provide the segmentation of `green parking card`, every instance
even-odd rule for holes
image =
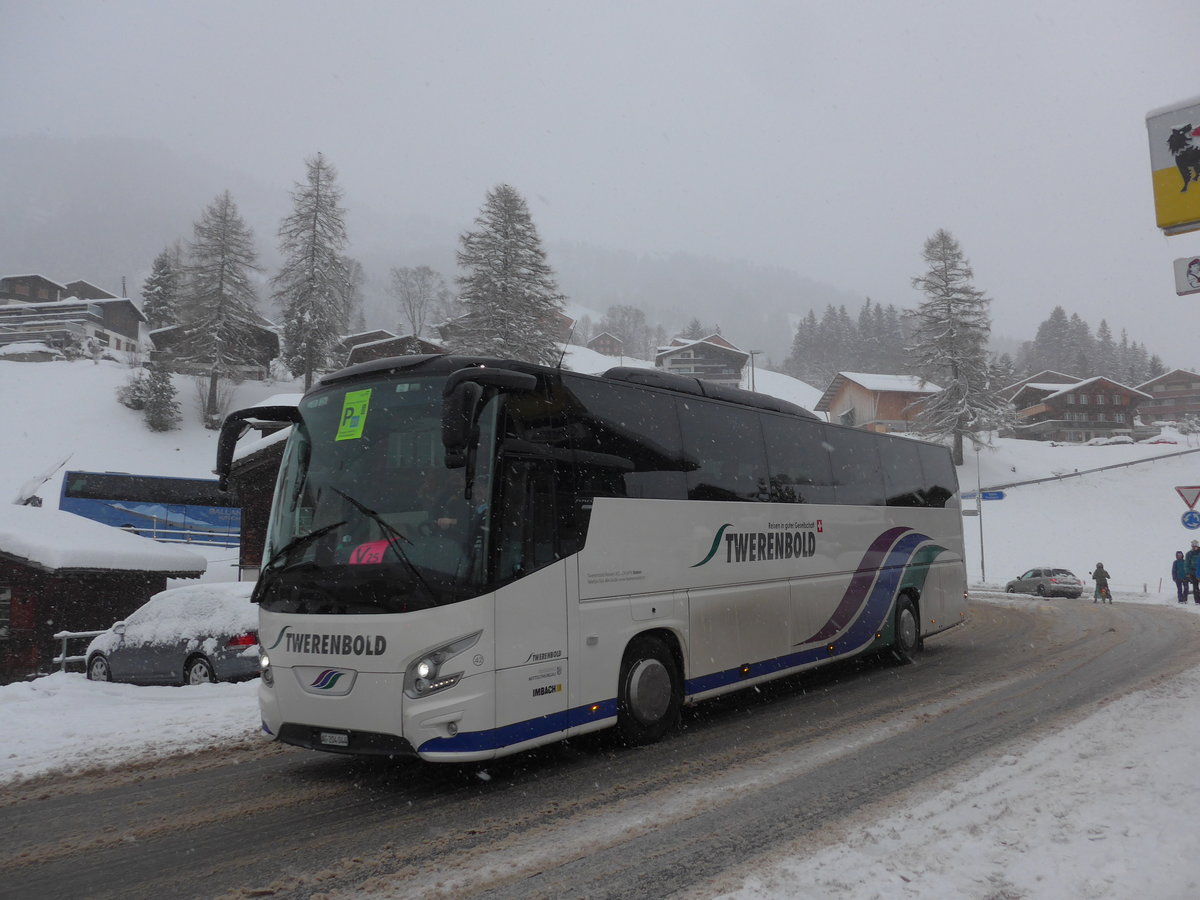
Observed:
[[[371,393],[371,389],[348,392],[345,396],[338,430],[335,436],[335,441],[361,438],[365,425]]]

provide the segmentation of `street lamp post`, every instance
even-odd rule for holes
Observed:
[[[764,351],[756,350],[751,350],[746,352],[748,352],[750,359],[750,369],[749,390],[753,391],[756,390],[755,369],[755,356],[762,353]]]

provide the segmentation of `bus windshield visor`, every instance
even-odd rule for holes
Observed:
[[[443,377],[343,382],[305,398],[300,405],[302,419],[289,439],[278,480],[264,561],[254,597],[268,610],[306,614],[401,613],[459,601],[482,592],[491,473],[490,454],[479,451],[468,496],[467,469],[447,469],[441,436]],[[492,416],[486,409],[480,421],[481,448],[492,446]]]

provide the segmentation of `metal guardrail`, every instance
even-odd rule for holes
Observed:
[[[104,633],[106,630],[76,632],[64,631],[54,634],[53,639],[61,641],[61,653],[51,661],[60,666],[60,671],[67,672],[67,663],[86,662],[86,657],[81,655],[67,656],[68,642],[73,639],[92,638]]]

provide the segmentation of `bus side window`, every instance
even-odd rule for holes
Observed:
[[[674,397],[654,391],[619,385],[575,381],[569,385],[572,398],[572,444],[573,449],[615,456],[628,461],[633,469],[615,476],[611,473],[599,479],[599,486],[612,488],[609,478],[620,477],[623,483],[622,491],[604,495],[598,492],[593,496],[623,496],[652,499],[687,499],[687,486],[684,472],[688,465],[685,459]],[[586,499],[588,487],[586,483],[579,485],[579,496]]]
[[[887,506],[910,507],[922,507],[928,505],[920,457],[920,445],[914,440],[903,438],[890,440],[882,455],[883,471],[886,490]]]
[[[777,415],[763,415],[762,423],[766,444],[770,476],[770,499],[774,502],[788,502],[830,504],[836,502],[832,470],[823,425],[809,420]]]
[[[848,427],[825,425],[826,439],[831,448],[830,454],[836,487],[836,495],[838,504],[869,506],[885,506],[885,491],[879,456],[879,437],[872,433]]]
[[[767,462],[759,416],[757,411],[687,398],[680,400],[678,408],[684,444],[699,461],[699,466],[687,474],[689,499],[702,500],[758,501],[767,499]]]
[[[555,561],[560,556],[558,540],[559,528],[558,497],[553,463],[539,460],[511,459],[505,463],[500,498],[500,506],[493,518],[493,526],[499,528],[497,583],[502,584],[537,570]]]
[[[926,500],[929,507],[944,508],[951,499],[957,495],[958,487],[957,474],[949,450],[945,447],[922,443],[918,447],[923,474],[926,484]]]

